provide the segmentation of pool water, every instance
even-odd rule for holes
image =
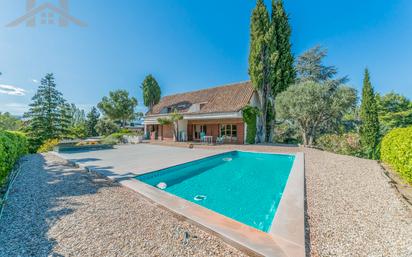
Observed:
[[[269,231],[289,176],[294,160],[294,155],[286,155],[233,151],[153,172],[138,176],[137,179],[148,184],[202,206],[265,232]]]

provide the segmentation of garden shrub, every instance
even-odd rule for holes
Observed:
[[[117,125],[112,121],[108,119],[99,119],[95,127],[95,129],[99,135],[106,136],[107,136],[120,130],[119,126]]]
[[[51,139],[47,140],[41,145],[37,151],[39,153],[43,153],[51,151],[60,143],[60,140],[58,139]]]
[[[412,126],[405,128],[399,128],[391,130],[383,139],[381,143],[381,160],[390,166],[395,170],[407,181],[412,184]]]
[[[115,132],[117,133],[113,133],[108,136],[104,138],[103,137],[102,143],[105,144],[109,144],[114,145],[120,143],[122,143],[124,139],[123,138],[124,135],[128,135],[131,133],[127,132],[128,133]]]
[[[356,133],[347,133],[342,135],[332,134],[327,134],[322,136],[318,138],[316,142],[316,146],[324,150],[332,152],[339,154],[356,156],[361,157],[363,156],[362,149],[360,143],[360,136]]]
[[[26,136],[22,133],[18,132],[0,131],[0,186],[4,186],[3,185],[9,173],[12,169],[17,160],[23,155],[28,154],[28,142]]]
[[[144,133],[140,131],[136,132],[131,131],[126,129],[123,129],[118,132],[111,134],[103,139],[101,142],[104,144],[112,144],[112,145],[121,143],[125,143],[126,140],[125,140],[124,136],[142,136],[143,134]]]
[[[274,129],[274,139],[273,137],[274,142],[284,144],[298,144],[302,142],[300,133],[296,125],[291,122],[287,120],[281,123],[277,124],[276,125]]]

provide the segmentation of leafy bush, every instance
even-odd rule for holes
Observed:
[[[116,139],[110,136],[107,137],[103,139],[102,139],[101,143],[103,144],[110,145],[115,145],[119,143],[119,140]]]
[[[412,126],[407,128],[398,128],[390,131],[383,139],[381,143],[381,160],[392,167],[394,169],[404,178],[410,183],[412,183]]]
[[[356,133],[349,133],[340,135],[334,134],[327,134],[322,136],[318,138],[316,143],[317,147],[321,148],[321,149],[339,154],[350,155],[359,157],[363,157],[362,149],[360,143],[360,136]]]
[[[77,138],[83,139],[87,137],[87,129],[85,123],[79,123],[69,128],[68,135],[66,135],[66,137],[74,139],[79,139]]]
[[[124,136],[142,136],[143,134],[143,132],[141,131],[135,132],[125,129],[123,129],[119,131],[121,132],[117,132],[110,135],[104,138],[103,139],[101,142],[103,144],[112,144],[112,145],[121,143],[125,143],[126,140],[125,140]]]
[[[7,176],[12,169],[16,161],[23,155],[28,154],[28,142],[26,136],[23,134],[18,132],[0,131],[0,186],[3,185]]]
[[[103,136],[107,136],[118,131],[119,131],[119,126],[117,125],[112,121],[108,119],[99,119],[99,120],[96,125],[95,128],[98,134]]]
[[[43,153],[51,151],[55,148],[54,147],[58,145],[60,141],[59,139],[51,139],[47,140],[41,145],[37,151],[39,153]]]

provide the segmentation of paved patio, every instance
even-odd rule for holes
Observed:
[[[166,147],[157,145],[145,144],[137,145],[120,145],[112,149],[96,151],[89,151],[66,153],[61,153],[58,155],[83,167],[88,168],[112,179],[118,180],[157,170],[179,164],[213,155],[219,153],[226,151],[222,149],[192,149],[180,147]]]

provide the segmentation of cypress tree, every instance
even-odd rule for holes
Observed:
[[[275,99],[277,95],[285,90],[295,81],[296,73],[293,65],[294,63],[294,58],[291,49],[290,36],[291,38],[291,29],[288,16],[284,9],[283,2],[282,0],[272,0],[271,24],[267,34],[269,53],[270,70],[269,77],[271,89],[271,99]],[[268,129],[271,133],[267,133],[267,139],[271,142],[273,135],[273,126],[275,119],[274,103],[269,103],[268,107],[269,109],[269,114],[267,118],[268,122]]]
[[[282,0],[273,0],[272,3],[271,26],[269,31],[270,39],[270,57],[271,69],[270,78],[273,97],[275,98],[278,93],[282,92],[295,81],[296,75],[294,67],[294,58],[292,53],[290,40],[291,34],[291,29],[288,16],[284,9]]]
[[[62,95],[56,88],[55,80],[53,74],[49,73],[41,80],[41,84],[38,89],[35,95],[33,96],[29,111],[25,115],[29,120],[28,133],[31,138],[31,142],[35,148],[41,145],[45,140],[59,138],[63,136],[67,131],[69,124],[69,118],[66,101],[64,99]]]
[[[362,98],[360,116],[362,123],[360,127],[360,132],[361,144],[365,154],[369,158],[374,159],[378,158],[377,148],[379,141],[379,126],[378,113],[375,95],[374,90],[370,81],[370,75],[368,69],[365,69],[364,82],[363,81]]]
[[[161,90],[159,85],[155,78],[151,75],[148,75],[144,80],[141,87],[143,91],[143,94],[144,104],[149,110],[150,111],[152,110],[153,106],[159,103],[161,96]]]
[[[269,78],[269,66],[268,49],[267,32],[269,28],[269,14],[266,7],[263,2],[263,0],[257,0],[256,6],[252,13],[251,19],[250,36],[250,42],[249,65],[248,72],[253,85],[259,97],[259,108],[260,110],[257,127],[257,133],[256,142],[265,142],[266,137],[267,108],[270,91]]]

